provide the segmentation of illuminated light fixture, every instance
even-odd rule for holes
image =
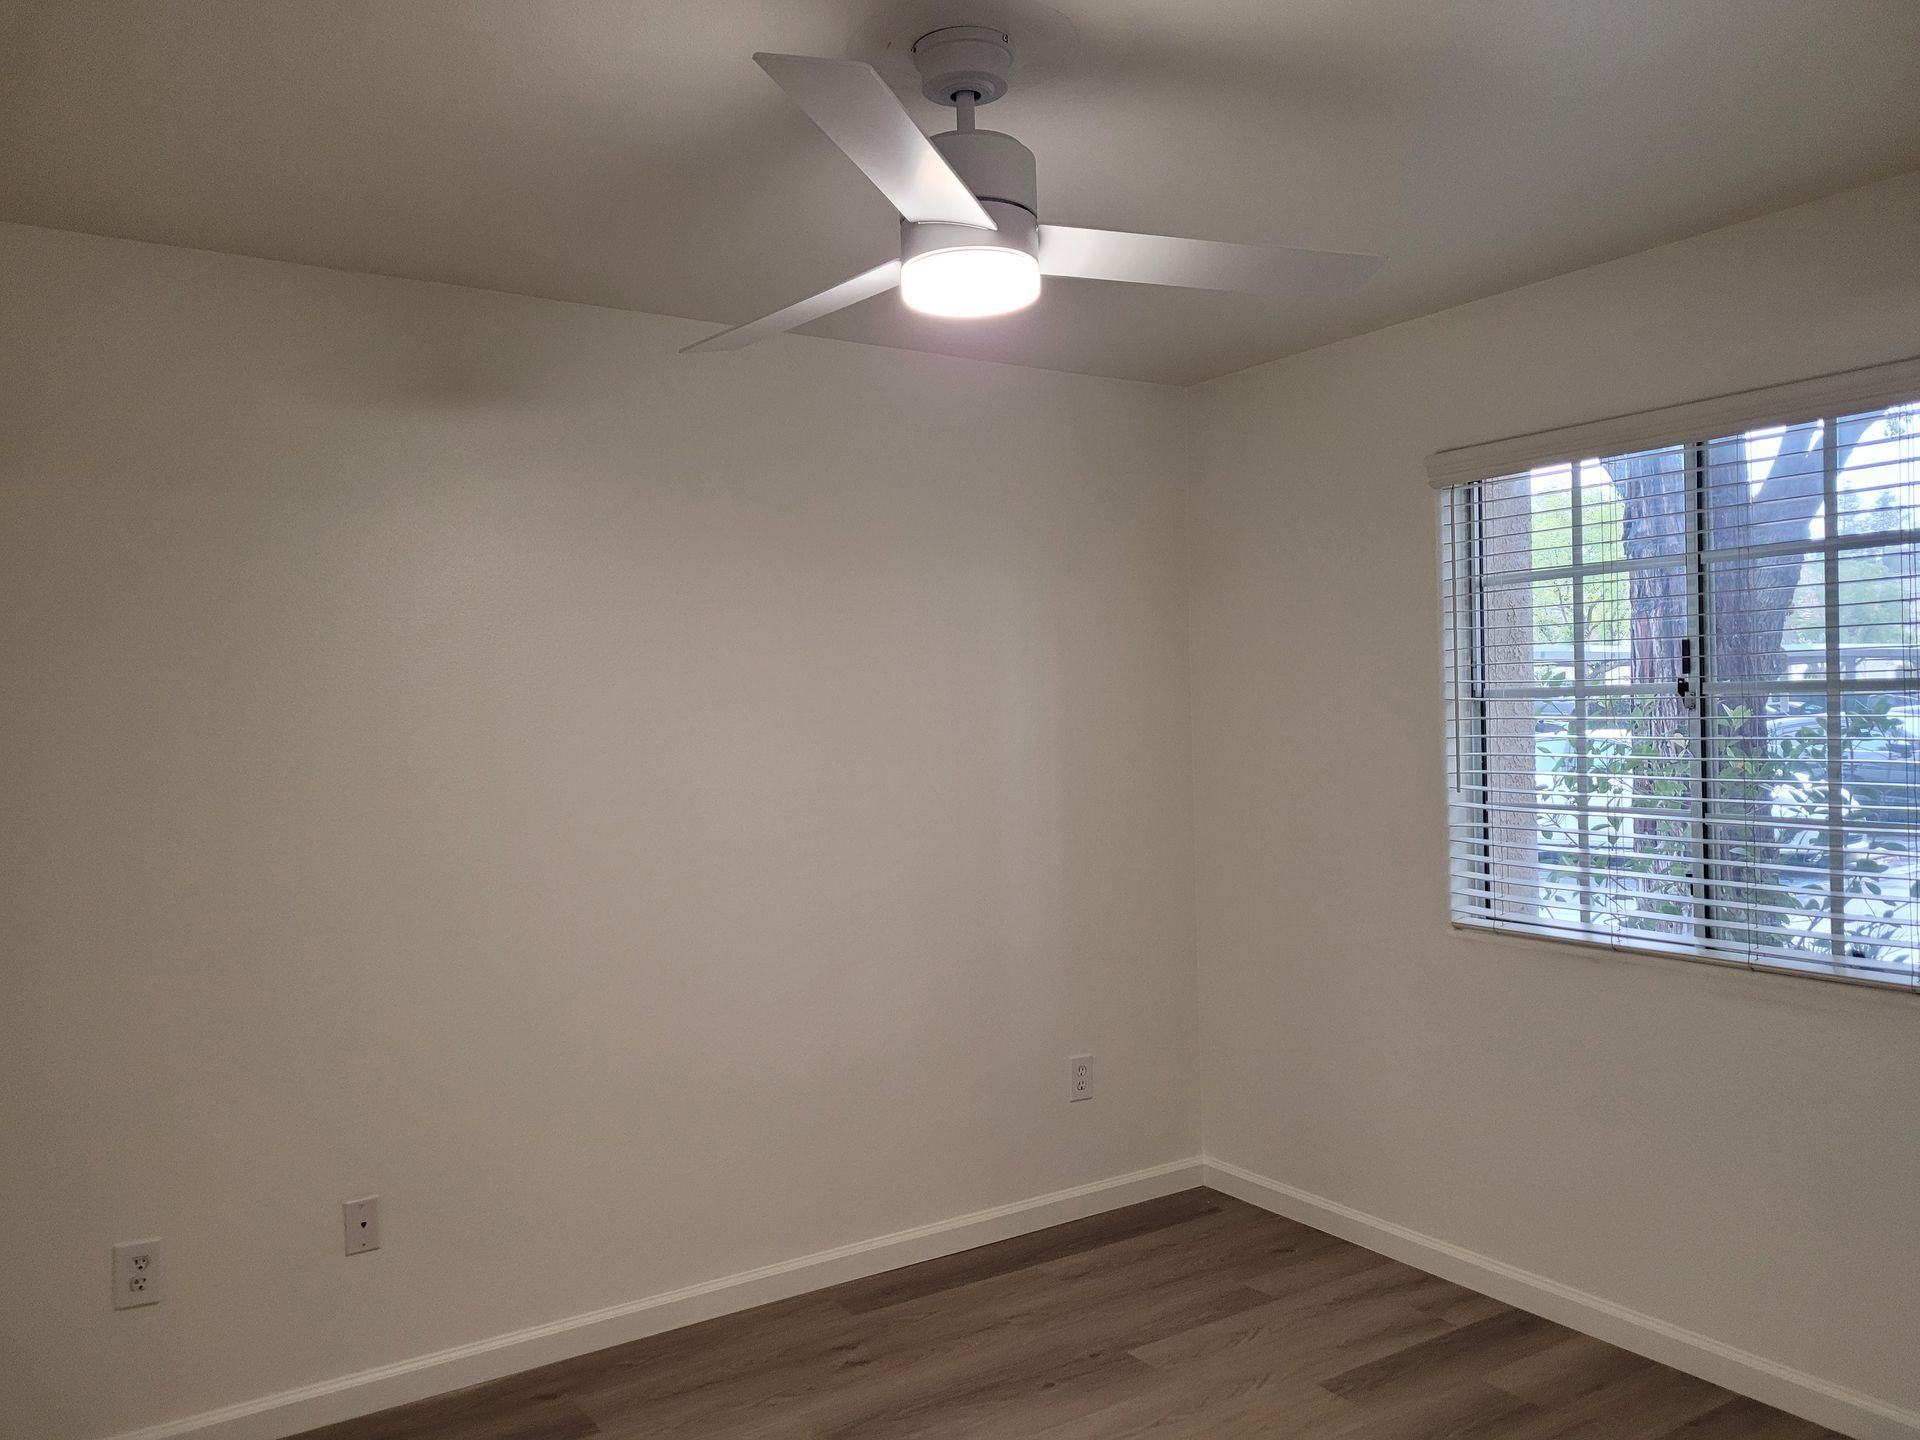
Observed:
[[[1034,164],[1031,152],[1007,135],[971,129],[970,106],[962,115],[967,128],[932,137],[937,152],[976,189],[976,205],[992,223],[992,228],[948,222],[902,221],[899,285],[904,305],[915,311],[936,317],[973,318],[1002,315],[1033,305],[1041,293],[1040,237],[1036,214]]]
[[[955,318],[982,317],[1007,314],[1033,304],[1041,292],[1041,274],[1037,258],[1020,250],[996,247],[978,246],[931,251],[913,256],[903,266],[900,282],[902,300],[909,308],[928,315]]]

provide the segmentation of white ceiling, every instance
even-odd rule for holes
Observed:
[[[1071,0],[1056,8],[998,0],[203,0],[0,0],[0,218],[732,323],[781,306],[896,253],[897,224],[888,206],[749,61],[757,48],[837,56],[917,33],[927,17],[987,21],[1035,36],[1024,81],[980,118],[1023,139],[1039,156],[1043,220],[1382,253],[1391,261],[1370,287],[1337,302],[1294,302],[1057,280],[1031,312],[992,321],[940,322],[909,316],[890,295],[811,326],[809,332],[1099,374],[1185,383],[1920,166],[1920,2],[1888,0]],[[909,106],[929,130],[947,114],[913,95]]]

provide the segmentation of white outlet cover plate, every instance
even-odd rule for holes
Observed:
[[[1070,1056],[1069,1101],[1073,1102],[1090,1099],[1093,1092],[1093,1080],[1092,1069],[1094,1057],[1090,1054]]]
[[[148,1239],[117,1243],[112,1250],[113,1304],[117,1310],[157,1304],[160,1299],[161,1267],[161,1240],[157,1236]]]
[[[345,1254],[351,1256],[380,1248],[379,1196],[374,1195],[344,1202],[342,1208]]]

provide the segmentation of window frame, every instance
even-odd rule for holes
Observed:
[[[1739,824],[1720,817],[1714,799],[1719,738],[1709,739],[1716,703],[1727,694],[1802,693],[1821,698],[1829,738],[1847,694],[1920,692],[1920,678],[1911,673],[1879,683],[1854,677],[1841,654],[1840,563],[1848,552],[1912,546],[1920,558],[1920,524],[1891,531],[1845,531],[1828,519],[1818,535],[1769,544],[1713,546],[1714,449],[1732,435],[1709,434],[1609,456],[1682,449],[1685,494],[1684,625],[1680,679],[1692,688],[1687,717],[1689,930],[1671,939],[1596,925],[1590,898],[1593,872],[1584,770],[1578,806],[1580,923],[1500,916],[1493,742],[1488,709],[1494,690],[1537,692],[1496,698],[1568,698],[1568,734],[1584,741],[1585,707],[1594,697],[1653,692],[1591,685],[1583,665],[1586,624],[1581,583],[1592,574],[1652,570],[1659,562],[1584,562],[1582,468],[1598,461],[1559,454],[1471,482],[1451,481],[1440,487],[1446,740],[1448,905],[1453,928],[1477,934],[1529,938],[1920,995],[1920,963],[1908,975],[1862,973],[1837,948],[1845,942],[1847,868],[1841,851],[1847,826],[1827,820],[1826,894],[1836,947],[1831,960],[1796,957],[1754,947],[1743,957],[1713,932],[1725,915],[1753,907],[1737,885],[1715,882],[1715,825]],[[1540,568],[1572,581],[1572,684],[1493,686],[1488,682],[1487,485],[1563,464],[1569,465],[1569,565]],[[1749,563],[1770,549],[1818,563],[1822,578],[1824,677],[1817,681],[1783,674],[1764,683],[1714,675],[1713,566],[1733,562]],[[1920,387],[1876,408],[1833,404],[1790,424],[1820,427],[1821,515],[1839,516],[1839,421],[1920,401]],[[1829,739],[1823,764],[1830,794],[1841,789],[1845,750]],[[1463,863],[1481,890],[1477,905],[1461,874]],[[1543,807],[1535,804],[1527,825],[1538,838]]]

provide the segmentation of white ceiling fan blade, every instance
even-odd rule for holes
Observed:
[[[793,329],[896,287],[900,281],[901,261],[890,260],[820,293],[767,315],[723,331],[683,348],[680,353],[740,348],[772,335]]]
[[[849,158],[909,221],[955,223],[993,230],[994,223],[973,195],[923,133],[873,67],[861,62],[758,52],[753,59]]]
[[[1369,279],[1384,262],[1384,257],[1294,248],[1254,246],[1195,239],[1043,224],[1039,228],[1040,264],[1043,274],[1156,285],[1256,293],[1331,293],[1354,287]]]

